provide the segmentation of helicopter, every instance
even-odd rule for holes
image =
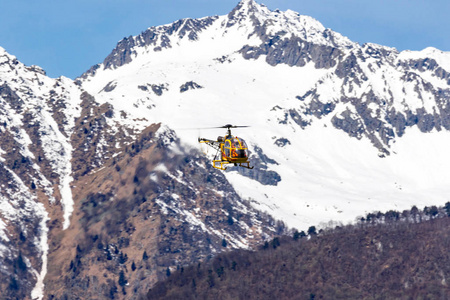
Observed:
[[[248,148],[244,139],[231,135],[231,128],[237,128],[250,127],[248,126],[237,126],[229,124],[222,126],[212,128],[227,128],[227,134],[225,137],[219,136],[216,141],[203,138],[198,138],[199,143],[203,143],[217,150],[217,152],[213,160],[213,167],[217,169],[224,170],[228,169],[224,165],[230,164],[234,164],[234,166],[238,166],[249,169],[253,169],[254,167],[250,165],[248,158]],[[220,159],[218,159],[219,151],[220,153]]]

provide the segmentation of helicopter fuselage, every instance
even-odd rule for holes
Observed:
[[[219,169],[224,170],[227,168],[223,166],[232,162],[235,166],[239,166],[250,169],[254,167],[250,167],[248,159],[248,150],[246,142],[241,138],[234,136],[229,135],[225,137],[219,136],[217,141],[199,138],[199,143],[205,143],[219,151],[221,155],[220,158],[222,159],[217,159],[217,155],[213,162],[213,167]]]
[[[232,163],[245,163],[248,159],[248,153],[247,146],[245,142],[242,138],[230,136],[225,139],[225,141],[219,145],[221,146],[222,159],[228,161]]]

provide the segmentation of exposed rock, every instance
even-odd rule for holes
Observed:
[[[285,147],[286,145],[290,145],[291,143],[288,139],[284,138],[280,138],[276,140],[275,141],[274,143],[279,147]]]
[[[192,89],[199,89],[203,88],[202,86],[192,81],[190,81],[180,86],[180,93],[182,93]]]
[[[117,86],[117,82],[113,81],[109,82],[102,90],[104,92],[109,92],[113,91],[116,87]]]
[[[330,68],[334,66],[336,62],[335,59],[339,54],[339,50],[335,48],[322,45],[317,45],[302,40],[301,38],[293,36],[289,38],[282,38],[279,36],[269,37],[271,36],[261,35],[264,39],[264,43],[257,47],[245,45],[240,51],[245,59],[257,59],[262,55],[266,56],[266,62],[274,66],[278,64],[286,64],[290,66],[305,66],[307,62],[314,61],[316,68]]]
[[[355,138],[361,139],[363,135],[364,131],[364,127],[362,121],[350,111],[349,110],[345,110],[345,111],[341,113],[339,118],[336,114],[332,119],[332,123],[336,128],[341,129],[347,133],[352,137],[357,137]]]
[[[120,41],[117,46],[105,59],[103,63],[105,69],[112,68],[116,68],[125,64],[129,63],[132,59],[132,55],[135,55],[135,50],[133,50],[133,47],[136,46],[135,39],[131,36],[129,36]]]
[[[164,91],[168,91],[168,84],[164,83],[165,84],[154,84],[140,85],[137,87],[143,91],[149,91],[149,87],[157,96],[161,96],[162,95]]]
[[[198,33],[211,25],[218,17],[207,17],[209,18],[195,19],[185,19],[177,21],[169,25],[155,27],[151,27],[136,37],[129,36],[124,38],[119,42],[114,50],[105,59],[103,63],[104,69],[114,69],[131,62],[136,54],[136,47],[148,47],[153,46],[153,51],[160,51],[163,49],[172,47],[170,38],[176,34],[178,38],[184,38],[186,35],[189,40],[194,41],[198,39]],[[84,74],[80,78],[87,78],[88,75],[94,75],[96,70],[98,67],[94,66]]]
[[[255,153],[249,153],[249,158],[250,164],[254,167],[253,169],[239,168],[230,168],[226,171],[238,171],[242,175],[250,178],[259,182],[264,185],[271,185],[276,186],[281,180],[281,176],[273,170],[269,170],[268,164],[278,165],[278,163],[264,154],[261,148],[256,145],[253,146]]]
[[[15,109],[15,110],[19,111],[21,110],[23,105],[24,105],[24,101],[5,83],[0,86],[0,97],[6,100],[11,106],[11,108]]]
[[[45,76],[46,75],[46,71],[39,66],[35,65],[30,65],[32,66],[26,67],[29,71],[37,73]]]
[[[288,116],[297,124],[302,128],[304,129],[307,126],[311,124],[312,123],[308,120],[305,120],[299,112],[295,109],[291,109],[287,111],[286,118],[282,121],[279,122],[282,124],[286,124],[287,120],[287,116]]]

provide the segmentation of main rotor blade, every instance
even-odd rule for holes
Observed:
[[[252,127],[250,126],[239,126],[228,124],[227,125],[215,127],[209,127],[191,128],[181,128],[177,130],[193,130],[208,129],[212,129],[229,128],[239,128]]]
[[[244,126],[234,125],[229,124],[219,127],[222,128],[238,128],[251,127],[249,126]]]

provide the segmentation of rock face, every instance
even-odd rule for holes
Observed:
[[[180,93],[183,93],[189,90],[193,89],[197,89],[202,88],[202,86],[192,81],[190,81],[180,86]]]
[[[269,170],[269,165],[272,164],[279,165],[276,161],[266,156],[261,148],[255,145],[254,149],[255,153],[250,153],[249,158],[251,162],[252,169],[240,168],[236,170],[242,175],[250,178],[259,182],[264,185],[270,185],[275,186],[282,180],[279,174],[272,170]],[[229,168],[228,171],[232,171]]]
[[[410,54],[404,52],[399,53],[392,49],[377,45],[367,44],[360,47],[354,47],[348,52],[337,57],[335,72],[303,95],[299,95],[298,99],[303,102],[294,120],[303,127],[310,124],[313,116],[318,119],[331,114],[333,126],[357,138],[367,137],[382,152],[388,153],[393,140],[397,137],[402,137],[407,127],[417,126],[421,132],[448,130],[448,104],[449,100],[448,75],[433,59],[413,60],[405,61],[405,57]],[[323,90],[331,87],[337,92],[324,95]],[[407,98],[414,98],[420,100],[415,103],[408,103]],[[435,80],[447,84],[434,84]]]
[[[135,37],[132,36],[125,38],[119,42],[117,46],[105,59],[102,65],[104,69],[115,69],[132,61],[137,55],[136,48],[146,48],[151,49],[154,51],[161,51],[172,47],[172,45],[169,37],[175,35],[181,39],[186,36],[189,40],[193,41],[197,40],[199,33],[213,23],[218,17],[207,17],[209,18],[197,19],[185,19],[177,21],[169,25],[163,26],[152,27]],[[91,69],[81,76],[81,78],[85,78],[90,75],[94,75],[97,69],[101,67],[100,65],[95,65]]]

